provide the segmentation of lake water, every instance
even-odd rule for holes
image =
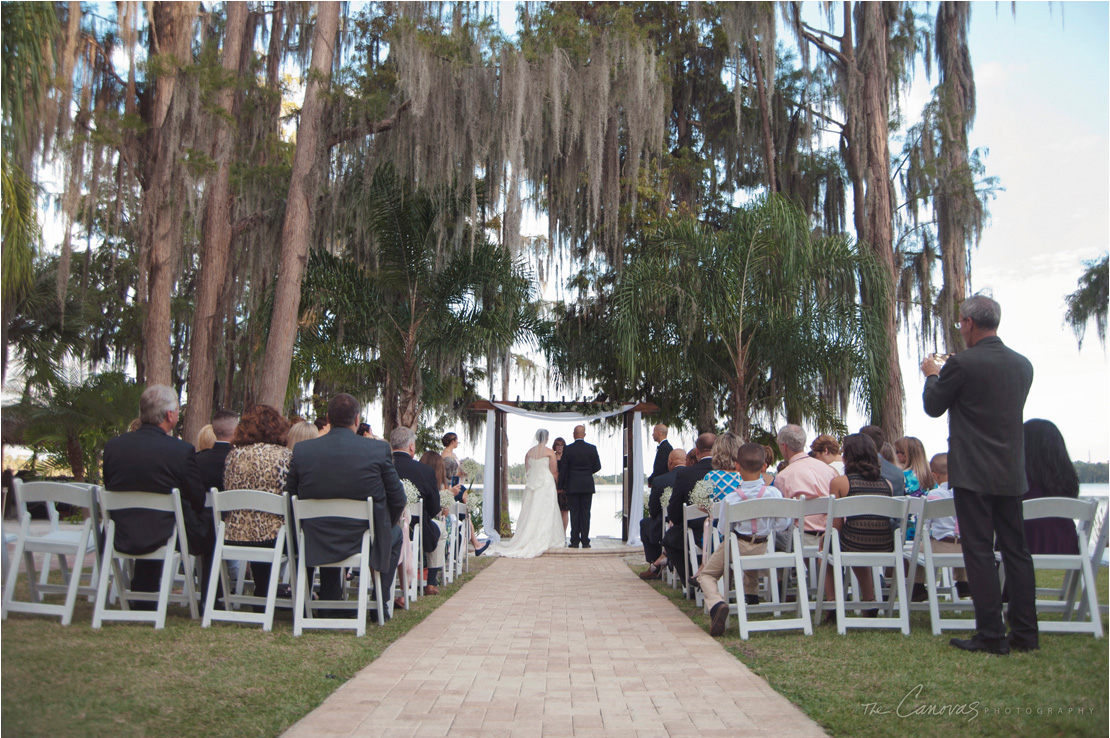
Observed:
[[[621,508],[622,485],[597,485],[592,507],[590,531],[591,536],[621,538],[621,520],[615,516]],[[509,485],[509,506],[510,518],[514,527],[521,511],[524,485]],[[1080,484],[1080,496],[1087,498],[1100,498],[1104,506],[1110,494],[1110,484]],[[481,489],[481,485],[475,485],[476,491]]]

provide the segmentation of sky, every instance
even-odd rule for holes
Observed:
[[[1110,459],[1110,364],[1092,323],[1080,352],[1071,330],[1063,323],[1065,296],[1075,290],[1086,260],[1097,259],[1110,245],[1110,11],[1106,2],[1019,3],[1014,15],[1008,3],[973,2],[969,43],[977,90],[977,116],[970,137],[971,146],[985,149],[987,174],[998,177],[1003,189],[989,206],[990,218],[978,248],[971,253],[971,291],[989,289],[1003,308],[999,335],[1008,346],[1029,357],[1036,375],[1025,409],[1025,418],[1044,417],[1060,426],[1072,458],[1099,462]],[[932,419],[922,411],[920,359],[913,336],[902,336],[901,362],[906,401],[905,432],[922,440],[929,455],[947,450],[947,418]],[[621,466],[620,435],[591,427],[587,438],[598,444],[605,474],[617,473]],[[520,463],[540,422],[509,417],[509,463]],[[938,79],[927,80],[921,68],[904,106],[904,114],[916,118]],[[574,392],[515,382],[509,396],[525,399],[570,395]],[[485,434],[462,442],[461,454],[484,459]],[[645,422],[642,448],[649,465],[654,454],[649,421]],[[672,444],[692,447],[694,432],[672,433]],[[845,420],[853,432],[867,421],[854,411]],[[553,436],[570,437],[571,428],[547,424]],[[536,223],[535,234],[547,233]]]

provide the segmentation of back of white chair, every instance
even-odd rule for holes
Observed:
[[[411,598],[415,600],[420,595],[424,594],[427,583],[425,575],[425,555],[422,538],[422,526],[423,506],[421,502],[410,503],[408,509],[411,520],[416,522],[412,527],[412,541],[414,552],[414,558],[416,562],[416,592]]]
[[[168,605],[171,600],[187,604],[193,619],[199,618],[194,582],[195,574],[195,562],[189,552],[179,489],[174,488],[170,494],[100,490],[100,505],[106,521],[105,541],[92,628],[100,628],[104,620],[152,622],[156,630],[164,627]],[[175,521],[172,532],[164,544],[149,554],[129,554],[115,549],[116,522],[110,518],[113,511],[138,509],[173,513]],[[158,594],[130,590],[130,582],[120,562],[127,560],[162,560],[161,586]],[[155,601],[157,605],[155,612],[130,610],[129,600],[140,601]],[[107,609],[111,582],[114,578],[121,607],[119,611]],[[176,595],[171,593],[179,566],[183,569],[183,593]]]
[[[324,629],[354,629],[359,637],[365,635],[368,606],[369,587],[372,581],[375,592],[375,610],[380,625],[384,626],[386,618],[380,574],[369,567],[369,556],[373,542],[374,514],[372,498],[365,500],[335,499],[316,499],[302,500],[295,496],[291,499],[298,540],[298,573],[295,586],[294,635],[299,636],[305,628]],[[366,522],[367,528],[363,534],[360,553],[342,560],[323,564],[316,567],[355,567],[359,570],[358,585],[356,590],[357,602],[353,604],[347,601],[312,601],[310,595],[313,585],[307,574],[304,521],[319,518],[341,518]],[[313,611],[317,606],[332,609],[356,609],[356,619],[316,618]]]
[[[1023,504],[1023,516],[1026,521],[1048,518],[1072,519],[1077,524],[1078,554],[1036,554],[1032,556],[1035,569],[1055,569],[1079,573],[1083,591],[1078,592],[1072,587],[1066,595],[1065,613],[1070,617],[1080,611],[1086,620],[1046,621],[1038,619],[1038,629],[1044,632],[1089,633],[1100,639],[1104,635],[1088,540],[1099,509],[1099,501],[1073,498],[1053,497],[1025,500]],[[1037,613],[1058,611],[1058,602],[1046,602],[1037,599]],[[1073,605],[1077,594],[1086,602],[1077,612]]]
[[[961,600],[953,585],[948,589],[945,599],[941,599],[942,589],[941,582],[937,577],[937,569],[963,568],[964,562],[962,553],[938,553],[933,550],[933,527],[936,520],[955,517],[955,503],[953,498],[933,500],[922,498],[909,498],[909,512],[917,515],[915,539],[905,544],[906,558],[908,563],[907,580],[908,587],[914,582],[918,568],[923,568],[928,598],[924,603],[909,603],[910,610],[928,609],[933,635],[940,635],[943,630],[974,630],[974,621],[968,618],[950,618],[942,617],[943,612],[971,612],[973,606],[970,600]]]
[[[806,588],[800,588],[794,602],[780,602],[775,572],[792,570],[799,581],[804,581],[805,569],[799,525],[804,517],[804,506],[802,500],[775,498],[748,500],[721,506],[720,528],[729,532],[733,524],[752,520],[786,518],[793,521],[786,532],[793,545],[782,551],[776,551],[773,543],[774,531],[767,532],[768,549],[765,554],[741,555],[735,534],[726,534],[724,568],[726,579],[731,568],[735,582],[736,603],[729,603],[729,614],[737,613],[741,638],[747,640],[752,631],[772,631],[801,628],[806,635],[812,635],[812,622]],[[769,601],[758,605],[747,605],[743,593],[743,572],[768,570],[771,589]],[[750,615],[772,613],[775,619],[752,621]],[[794,613],[792,618],[780,618],[781,613]]]
[[[687,584],[683,592],[688,600],[695,591],[694,582],[694,576],[700,567],[702,550],[697,545],[693,529],[689,526],[691,522],[702,521],[708,516],[706,512],[694,505],[684,505],[683,510],[684,557],[686,564],[686,571],[683,576]],[[702,604],[699,597],[696,604]]]
[[[12,481],[21,520],[20,532],[16,535],[14,556],[10,560],[4,587],[2,617],[6,619],[9,611],[59,616],[63,625],[70,625],[77,596],[82,593],[89,595],[95,593],[95,569],[88,586],[81,587],[82,570],[87,553],[98,553],[98,508],[95,485],[48,482],[24,482],[17,478]],[[58,503],[86,509],[88,513],[79,530],[59,530]],[[44,503],[51,521],[49,530],[44,533],[32,533],[28,504]],[[26,570],[29,599],[25,601],[15,600],[15,587],[21,562]],[[51,557],[57,557],[64,582],[60,585],[49,583],[48,578]],[[64,605],[50,604],[43,601],[44,594],[65,593]],[[35,553],[44,554],[42,576],[37,575],[34,557]],[[66,562],[66,556],[74,556],[74,565],[71,573]]]
[[[264,631],[271,631],[277,601],[276,595],[281,563],[294,561],[291,536],[288,531],[288,500],[286,494],[277,495],[263,490],[237,489],[211,492],[210,497],[214,520],[217,526],[216,541],[208,586],[206,607],[201,627],[209,627],[213,620],[261,624]],[[280,526],[276,534],[273,548],[236,545],[226,542],[226,524],[223,518],[224,514],[237,511],[249,511],[269,514],[280,518]],[[269,586],[265,593],[256,591],[251,595],[242,595],[237,585],[233,594],[227,564],[229,560],[270,564]],[[215,603],[217,581],[221,582],[224,594],[225,610],[216,610]],[[264,612],[257,613],[252,610],[233,610],[232,605],[264,605]]]
[[[824,579],[831,574],[834,578],[835,600],[838,632],[843,635],[847,628],[896,628],[909,636],[909,611],[904,568],[902,564],[903,550],[903,534],[908,513],[907,498],[872,495],[857,495],[849,497],[831,499],[823,548],[821,571],[822,586],[818,587],[817,615],[822,613],[824,605]],[[887,611],[887,617],[847,617],[845,605],[844,574],[852,567],[877,567],[893,567],[895,581],[888,602],[877,601],[873,603],[853,602],[853,607],[869,604]],[[889,552],[846,552],[841,549],[839,532],[835,527],[835,519],[861,515],[883,517],[899,521],[893,532],[893,550]],[[892,617],[891,610],[896,606],[899,614]]]

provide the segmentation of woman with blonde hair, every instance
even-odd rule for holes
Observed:
[[[196,443],[196,448],[198,452],[204,451],[213,448],[217,439],[212,424],[207,424],[199,431]]]
[[[904,436],[895,441],[894,446],[898,464],[903,470],[906,482],[906,495],[920,496],[937,486],[929,466],[928,458],[921,440],[914,437]]]
[[[314,423],[304,420],[298,422],[289,430],[288,435],[287,447],[291,450],[298,442],[312,439],[318,437],[319,432]]]

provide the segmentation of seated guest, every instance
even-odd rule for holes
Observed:
[[[846,474],[833,479],[830,485],[830,494],[838,498],[865,495],[893,496],[890,483],[882,478],[877,451],[869,437],[861,434],[851,434],[844,439],[843,452]],[[873,515],[856,515],[845,518],[837,518],[832,522],[839,533],[842,552],[893,552],[894,540],[888,517]],[[874,587],[870,566],[853,566],[852,570],[859,584],[861,601],[874,601]],[[825,586],[826,598],[832,600],[835,596],[833,579],[826,577]],[[835,612],[826,614],[825,622],[835,621]],[[874,617],[879,612],[874,609],[866,611],[868,615]]]
[[[737,455],[742,442],[738,436],[730,431],[717,437],[712,453],[711,460],[713,470],[704,477],[714,485],[714,491],[710,503],[720,501],[739,487],[742,480],[737,468]]]
[[[198,453],[212,448],[216,441],[216,436],[212,424],[206,424],[198,433],[195,447]]]
[[[714,466],[724,466],[724,452],[735,448],[732,471],[739,477],[739,483],[732,485],[733,477],[727,477],[728,491],[722,501],[726,505],[752,499],[782,498],[782,493],[773,486],[768,486],[761,476],[767,467],[764,449],[759,444],[747,443],[736,447],[729,442],[721,452],[714,450]],[[725,541],[708,559],[697,577],[704,596],[711,620],[710,635],[716,637],[723,635],[729,610],[727,602],[720,593],[717,582],[724,574],[724,554],[729,542],[725,532]],[[790,527],[790,518],[760,518],[731,525],[731,534],[736,538],[740,556],[765,554],[768,537],[775,531],[784,531]],[[745,570],[743,578],[745,604],[758,604],[758,582],[761,572]],[[727,432],[721,439],[731,436],[735,440],[736,435]]]
[[[428,587],[437,584],[439,573],[445,564],[446,543],[448,528],[452,523],[445,515],[445,509],[442,505],[443,492],[448,492],[454,498],[454,490],[449,483],[443,458],[438,452],[428,451],[421,456],[419,463],[433,470],[437,492],[436,503],[439,511],[433,521],[439,529],[439,540],[435,551],[428,554],[426,561],[428,568]],[[438,588],[431,594],[437,594]]]
[[[398,524],[406,504],[404,490],[390,457],[388,445],[383,442],[357,436],[355,432],[359,421],[359,402],[345,392],[332,398],[328,406],[329,433],[297,444],[293,447],[285,491],[302,499],[334,499],[373,500],[374,527],[369,566],[379,572],[384,595],[389,595],[400,554],[403,538]],[[340,561],[360,552],[366,523],[355,520],[326,517],[303,521],[306,549],[298,554],[305,557],[309,586],[312,581],[315,567]],[[328,567],[320,572],[320,598],[327,600],[339,600],[342,594],[340,568]]]
[[[360,423],[356,432],[360,437],[365,437],[374,438],[371,426],[367,423],[363,422]]]
[[[430,468],[421,464],[413,458],[415,451],[415,435],[411,429],[401,426],[394,429],[390,434],[390,443],[394,465],[399,476],[403,480],[407,479],[415,485],[422,498],[422,512],[420,516],[422,529],[421,539],[429,570],[425,594],[438,595],[438,577],[442,564],[441,530],[435,522],[440,513],[439,489],[434,471]],[[435,560],[438,550],[440,559]]]
[[[962,554],[956,516],[932,520],[931,529],[931,545],[933,552],[941,554]],[[954,493],[948,486],[947,463],[947,453],[935,454],[930,461],[930,471],[938,486],[927,493],[927,500],[951,499]],[[924,585],[926,578],[924,568],[920,565],[916,571],[913,592],[913,601],[921,601],[928,598]],[[962,597],[970,597],[966,576],[966,570],[961,567],[953,569],[958,594]]]
[[[216,413],[210,426],[214,435],[215,441],[209,448],[200,450],[197,456],[197,463],[202,482],[206,490],[213,488],[220,490],[225,489],[223,478],[226,458],[232,449],[232,441],[239,421],[237,413],[226,410],[221,410]]]
[[[325,435],[330,429],[331,425],[327,415],[318,416],[314,422],[319,435]]]
[[[140,428],[107,441],[103,454],[103,474],[105,489],[109,491],[141,491],[168,495],[175,488],[180,491],[188,547],[191,554],[202,557],[203,567],[202,591],[206,592],[214,539],[209,523],[212,514],[206,508],[205,490],[198,471],[194,446],[169,434],[178,422],[179,408],[177,396],[172,388],[162,385],[150,385],[140,398]],[[110,514],[116,525],[115,547],[124,554],[150,554],[165,544],[174,530],[174,513],[145,510],[117,510]],[[131,589],[141,592],[158,592],[163,564],[151,560],[136,560]],[[153,601],[131,604],[138,609],[155,609]]]
[[[287,448],[292,450],[294,446],[302,441],[313,439],[319,437],[319,432],[314,423],[302,420],[294,423],[288,433]]]
[[[691,465],[688,460],[687,466],[676,469],[675,483],[666,513],[672,526],[664,532],[663,543],[670,567],[680,572],[685,586],[689,567],[684,557],[683,539],[686,535],[683,513],[685,506],[689,504],[690,493],[697,482],[703,479],[712,469],[712,453],[716,438],[715,434],[706,432],[698,436],[695,448],[690,454],[696,455],[697,462]],[[702,544],[703,533],[702,520],[691,522],[690,527],[694,532],[695,543],[699,548]]]
[[[456,458],[444,456],[443,459],[445,476],[449,481],[457,478],[461,478],[461,471]],[[470,527],[471,544],[475,551],[475,556],[481,556],[492,542],[488,540],[485,545],[479,546],[476,533],[476,526],[472,524]],[[460,482],[456,485],[458,490],[455,495],[456,501],[464,504],[468,504],[469,494],[469,490]]]
[[[924,447],[921,441],[915,437],[903,436],[894,443],[896,457],[899,465],[903,470],[906,495],[913,496],[923,496],[936,485],[932,476]]]
[[[1025,471],[1029,487],[1022,500],[1046,497],[1078,497],[1079,491],[1078,477],[1061,433],[1056,425],[1050,421],[1042,419],[1029,419],[1023,426],[1025,450]],[[1031,554],[1078,554],[1078,535],[1073,521],[1059,518],[1046,518],[1023,522],[1027,548]]]
[[[840,445],[836,438],[827,434],[823,434],[815,438],[810,447],[810,455],[831,466],[840,474],[844,474],[844,466],[842,458]]]
[[[662,568],[668,562],[663,554],[662,542],[664,531],[664,513],[661,503],[661,497],[667,487],[674,487],[678,468],[686,466],[686,452],[681,449],[672,449],[668,458],[668,472],[654,477],[654,481],[650,490],[648,505],[648,518],[641,520],[641,536],[646,560],[649,565],[649,569],[639,575],[644,580],[660,579],[662,575]]]
[[[838,477],[837,471],[824,462],[809,456],[804,452],[806,439],[805,431],[799,425],[789,424],[779,430],[777,437],[780,452],[789,464],[775,476],[775,485],[786,499],[813,499],[829,496],[831,482]],[[821,537],[826,527],[826,514],[813,514],[806,516],[803,534],[803,544],[807,546],[819,546]],[[789,542],[782,537],[782,550],[787,550]]]
[[[882,477],[890,482],[895,496],[905,496],[905,479],[902,469],[897,465],[893,446],[887,443],[885,434],[879,426],[867,425],[860,428],[859,433],[868,436],[880,453],[880,464]]]
[[[289,423],[276,409],[267,405],[256,405],[245,413],[236,426],[231,443],[233,447],[226,459],[221,489],[242,489],[259,490],[281,495],[285,490],[288,471],[292,454],[286,446]],[[279,516],[257,511],[237,510],[227,513],[224,519],[226,540],[230,545],[269,548],[274,546],[282,520]],[[256,596],[265,596],[269,586],[271,565],[263,562],[251,562],[250,567]],[[255,606],[256,611],[263,611],[265,607]],[[287,530],[286,535],[293,536],[293,530]]]

